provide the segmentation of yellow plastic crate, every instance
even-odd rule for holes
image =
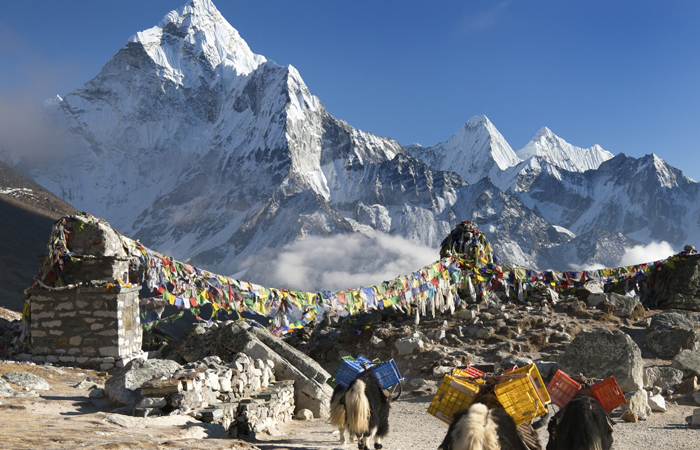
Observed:
[[[478,396],[480,388],[478,384],[468,380],[456,378],[446,373],[428,409],[428,413],[450,425],[456,412],[467,409]]]
[[[514,419],[516,426],[532,420],[546,412],[545,407],[539,399],[529,376],[517,378],[502,382],[495,386],[494,392],[499,401],[508,414]]]
[[[516,374],[527,374],[531,376],[533,380],[534,384],[543,400],[545,405],[551,403],[551,397],[548,392],[545,384],[535,364],[530,364],[514,371],[509,373],[509,375]]]
[[[534,364],[522,368],[508,374],[510,376],[505,378],[498,384],[494,388],[494,392],[499,401],[506,411],[514,420],[517,425],[533,420],[547,412],[546,404],[552,402],[549,394],[543,395],[540,387],[547,391]]]

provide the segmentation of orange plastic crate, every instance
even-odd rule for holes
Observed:
[[[625,397],[615,379],[614,376],[612,376],[590,387],[593,397],[600,402],[607,414],[608,413],[623,404],[627,403]]]
[[[455,413],[468,408],[479,395],[480,387],[478,384],[469,380],[456,378],[446,373],[428,409],[428,413],[448,424],[451,424]]]
[[[565,373],[558,369],[556,373],[547,387],[547,390],[550,395],[552,402],[560,408],[563,408],[576,394],[581,388],[580,384],[573,380]]]

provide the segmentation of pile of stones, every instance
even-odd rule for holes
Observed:
[[[142,417],[186,414],[205,422],[223,425],[230,437],[239,437],[264,432],[276,434],[276,425],[291,420],[294,413],[294,389],[292,381],[276,381],[272,360],[253,359],[242,353],[226,364],[218,356],[211,356],[182,366],[171,360],[134,360],[105,384],[105,391],[112,403],[129,405],[122,412]]]

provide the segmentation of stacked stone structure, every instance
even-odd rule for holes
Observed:
[[[70,284],[60,287],[33,289],[29,291],[31,343],[35,361],[65,362],[78,365],[100,367],[103,371],[122,364],[141,354],[142,334],[139,305],[139,286],[132,287],[123,283],[128,282],[128,257],[117,234],[105,222],[94,223],[77,216],[70,218],[71,239],[66,239],[67,250],[71,252],[71,264],[65,268]]]

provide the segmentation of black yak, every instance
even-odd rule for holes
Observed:
[[[330,423],[339,429],[341,442],[346,443],[345,431],[347,431],[351,441],[358,437],[358,449],[363,450],[368,450],[368,442],[372,441],[376,450],[383,448],[380,440],[388,434],[389,426],[388,420],[390,407],[390,398],[385,394],[378,381],[372,376],[357,378],[346,389],[339,385],[335,389],[331,401]]]
[[[582,395],[571,400],[563,409],[556,413],[548,425],[549,439],[546,450],[610,450],[613,442],[613,425],[601,404],[590,396]]]

